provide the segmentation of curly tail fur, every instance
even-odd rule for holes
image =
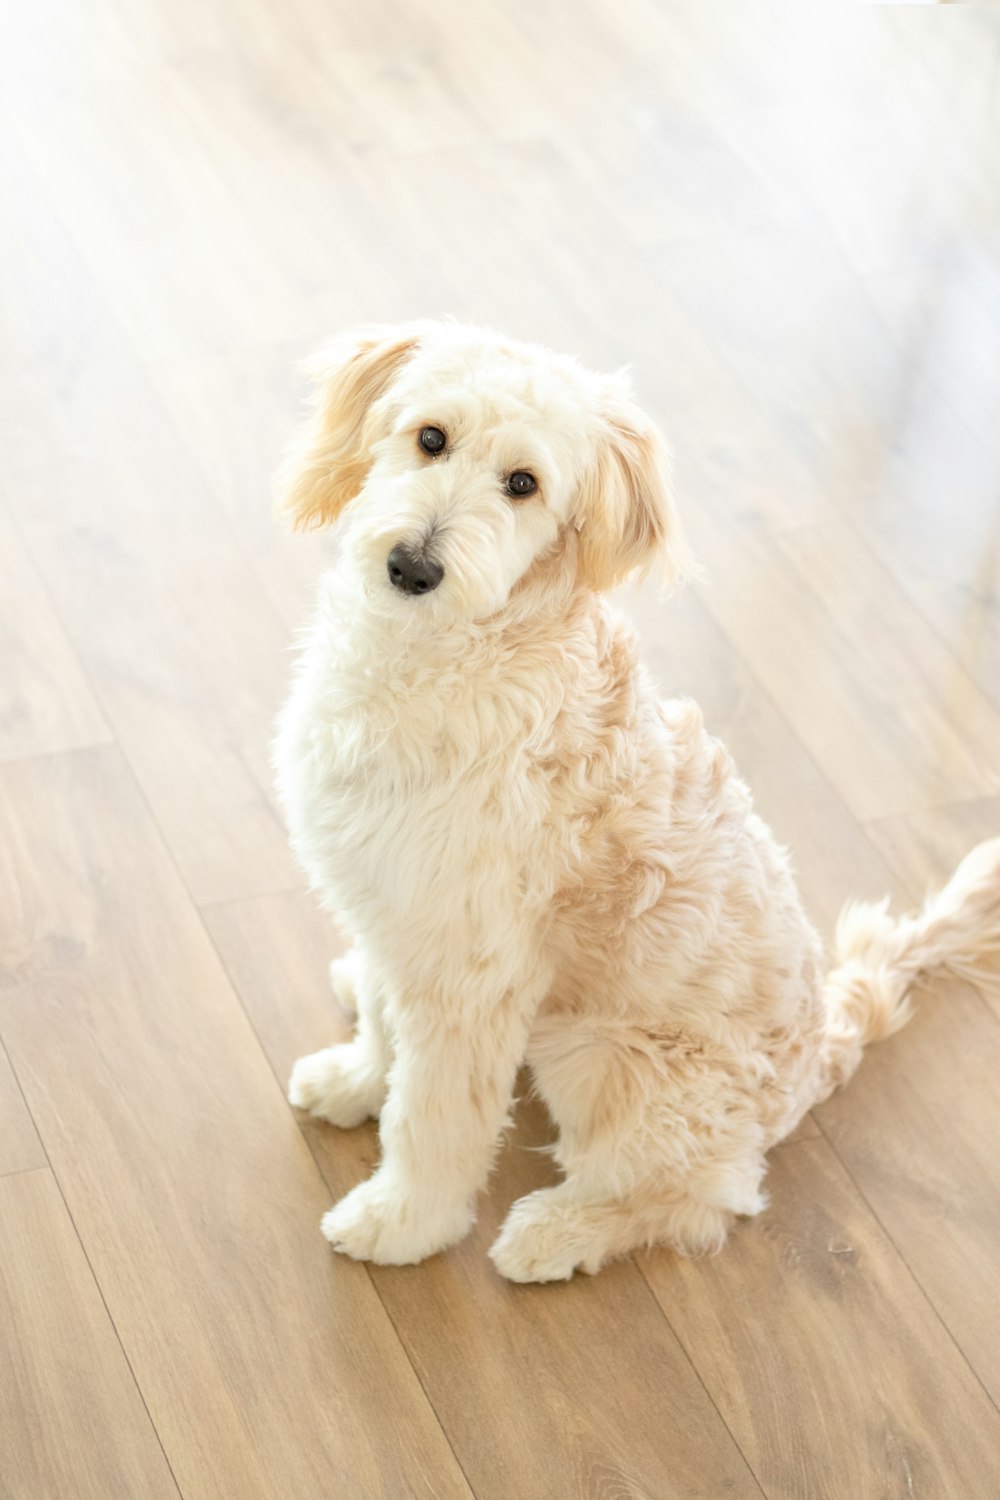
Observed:
[[[1000,988],[1000,837],[978,845],[959,865],[946,887],[928,897],[918,915],[896,919],[888,913],[888,899],[876,904],[852,902],[845,906],[838,921],[835,944],[837,963],[825,981],[832,1037],[841,1041],[840,1082],[854,1070],[864,1045],[890,1035],[906,1024],[912,1013],[910,993],[918,978],[945,971],[981,986]]]

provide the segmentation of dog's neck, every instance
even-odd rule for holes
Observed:
[[[591,701],[596,687],[606,696],[609,680],[635,664],[615,617],[607,611],[602,600],[555,558],[551,569],[539,564],[525,576],[503,610],[486,619],[459,624],[439,633],[406,636],[395,619],[368,607],[353,570],[332,570],[322,581],[319,621],[301,668],[326,718],[337,722],[342,772],[366,778],[377,765],[412,786],[430,781],[454,781],[503,750],[518,747],[544,759],[560,737],[580,740],[571,730],[576,721],[593,732]]]
[[[453,772],[457,763],[471,766],[506,741],[541,747],[549,743],[556,719],[573,712],[576,699],[585,696],[609,647],[611,633],[602,600],[555,559],[552,567],[537,565],[522,580],[503,609],[487,619],[459,624],[443,632],[406,638],[395,621],[366,607],[354,575],[326,574],[321,592],[320,651],[313,659],[321,675],[317,684],[332,715],[356,722],[358,750],[384,757],[391,742],[396,765],[413,763],[423,774]]]

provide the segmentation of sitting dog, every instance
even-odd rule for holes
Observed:
[[[625,377],[592,375],[572,359],[471,326],[432,323],[362,331],[333,345],[317,363],[319,400],[280,477],[280,504],[299,527],[340,525],[340,558],[326,575],[275,745],[277,781],[295,849],[312,883],[354,941],[332,972],[337,995],[358,1013],[355,1039],[300,1059],[291,1077],[290,1102],[342,1128],[380,1116],[381,1166],[326,1214],[322,1229],[337,1251],[382,1263],[414,1263],[457,1242],[467,1231],[510,1108],[517,1069],[525,1060],[560,1134],[555,1152],[564,1180],[515,1203],[490,1254],[501,1274],[518,1281],[551,1281],[659,1241],[691,1254],[719,1249],[734,1217],[764,1208],[765,1153],[858,1067],[864,1045],[902,1026],[915,978],[942,967],[976,978],[1000,952],[1000,838],[979,846],[917,917],[893,921],[885,904],[848,906],[837,929],[836,966],[826,974],[819,939],[803,912],[787,856],[758,816],[723,744],[706,733],[694,702],[660,700],[639,663],[635,636],[603,596],[628,576],[653,569],[678,582],[691,566],[671,493],[666,443],[632,400]]]

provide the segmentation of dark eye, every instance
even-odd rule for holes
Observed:
[[[514,498],[523,498],[533,493],[537,487],[536,480],[530,473],[523,471],[517,471],[508,476],[506,483],[507,492]]]
[[[419,436],[420,445],[424,452],[432,456],[436,456],[444,450],[447,441],[445,433],[440,428],[429,426],[422,429]]]

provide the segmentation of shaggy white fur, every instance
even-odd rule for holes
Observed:
[[[353,937],[352,951],[331,970],[338,998],[358,1015],[355,1039],[299,1060],[290,1083],[291,1102],[343,1128],[380,1115],[382,1165],[325,1216],[323,1230],[338,1251],[383,1263],[415,1262],[452,1244],[467,1232],[510,1106],[516,1071],[525,1058],[558,1128],[562,1182],[515,1204],[491,1253],[502,1274],[519,1281],[556,1279],[657,1241],[691,1253],[719,1248],[734,1217],[762,1210],[766,1151],[858,1066],[864,1044],[901,1026],[916,976],[946,966],[976,976],[1000,954],[1000,838],[979,847],[919,916],[895,922],[881,905],[848,907],[838,929],[836,967],[825,977],[819,939],[803,913],[787,857],[758,817],[723,745],[708,735],[692,701],[660,702],[639,663],[633,634],[601,594],[630,573],[659,564],[675,580],[690,566],[671,496],[665,445],[620,377],[595,376],[568,359],[470,326],[429,324],[363,331],[334,345],[318,362],[319,401],[281,479],[283,506],[301,526],[342,522],[339,561],[326,576],[276,742],[277,780],[295,848],[315,887]]]

